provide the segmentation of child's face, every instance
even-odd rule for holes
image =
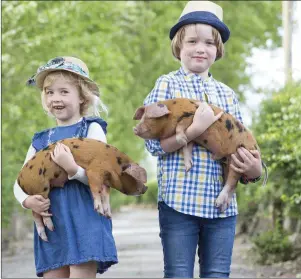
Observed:
[[[53,82],[49,87],[44,88],[45,92],[45,99],[47,107],[50,113],[54,115],[57,121],[58,125],[70,125],[75,123],[81,118],[80,111],[80,104],[84,103],[80,96],[79,91],[75,85],[73,85],[65,80],[64,77],[60,77],[53,81]]]
[[[187,26],[181,48],[180,55],[181,63],[183,67],[189,71],[197,74],[201,74],[205,79],[208,75],[208,72],[210,67],[214,62],[216,58],[217,50],[214,40],[212,32],[212,27],[208,25],[202,24],[196,24]]]

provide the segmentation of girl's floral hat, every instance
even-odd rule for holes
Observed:
[[[229,39],[230,35],[230,31],[227,26],[223,22],[223,9],[218,5],[210,1],[189,1],[186,5],[177,23],[171,28],[169,37],[170,37],[171,41],[175,35],[180,28],[185,25],[197,23],[201,23],[210,25],[218,30],[221,35],[222,40],[224,44]]]
[[[99,88],[97,84],[93,80],[89,78],[89,72],[88,68],[84,62],[77,58],[73,57],[57,57],[50,60],[44,65],[39,67],[36,74],[31,77],[27,82],[27,85],[35,85],[42,90],[43,86],[44,80],[49,73],[60,70],[68,71],[78,75],[88,83],[91,89],[95,95],[99,96]]]

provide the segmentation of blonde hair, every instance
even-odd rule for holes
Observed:
[[[185,25],[179,29],[172,40],[171,44],[172,52],[173,56],[177,59],[180,60],[180,53],[182,46],[183,40],[185,36],[185,32],[188,26],[192,26],[193,25],[196,27],[197,23],[193,24],[192,24]],[[217,60],[223,57],[224,53],[224,44],[223,44],[221,36],[217,29],[211,26],[212,28],[212,33],[215,45],[217,48],[216,59],[214,60]]]
[[[98,96],[98,92],[93,92],[90,87],[88,82],[87,82],[79,76],[73,73],[66,71],[62,71],[58,70],[58,71],[51,72],[45,77],[41,94],[42,105],[44,110],[48,115],[52,116],[52,114],[50,113],[46,104],[46,98],[45,100],[46,95],[45,88],[49,87],[56,79],[60,78],[64,78],[66,82],[67,82],[77,87],[80,95],[80,98],[84,100],[82,104],[80,104],[80,116],[86,116],[91,115],[100,116],[100,111],[103,112],[108,113],[107,107],[103,103]]]

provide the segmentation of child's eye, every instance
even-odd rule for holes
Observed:
[[[189,40],[188,43],[189,43],[193,44],[197,42],[194,40]]]
[[[210,45],[214,45],[214,42],[210,41],[205,42]]]
[[[52,95],[54,93],[51,91],[46,91],[46,95]]]
[[[68,91],[64,90],[61,92],[64,94],[68,94]]]

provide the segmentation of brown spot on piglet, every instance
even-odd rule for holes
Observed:
[[[231,130],[234,129],[233,122],[232,124],[231,120],[227,119],[226,122],[226,127],[229,132]]]
[[[120,166],[122,164],[122,160],[121,157],[117,157],[117,161]]]
[[[240,122],[238,121],[235,122],[237,129],[238,127],[239,133],[242,133],[244,129],[244,128]]]
[[[194,113],[190,112],[183,112],[183,114],[178,118],[177,122],[179,122],[184,118],[186,118],[194,115]]]

